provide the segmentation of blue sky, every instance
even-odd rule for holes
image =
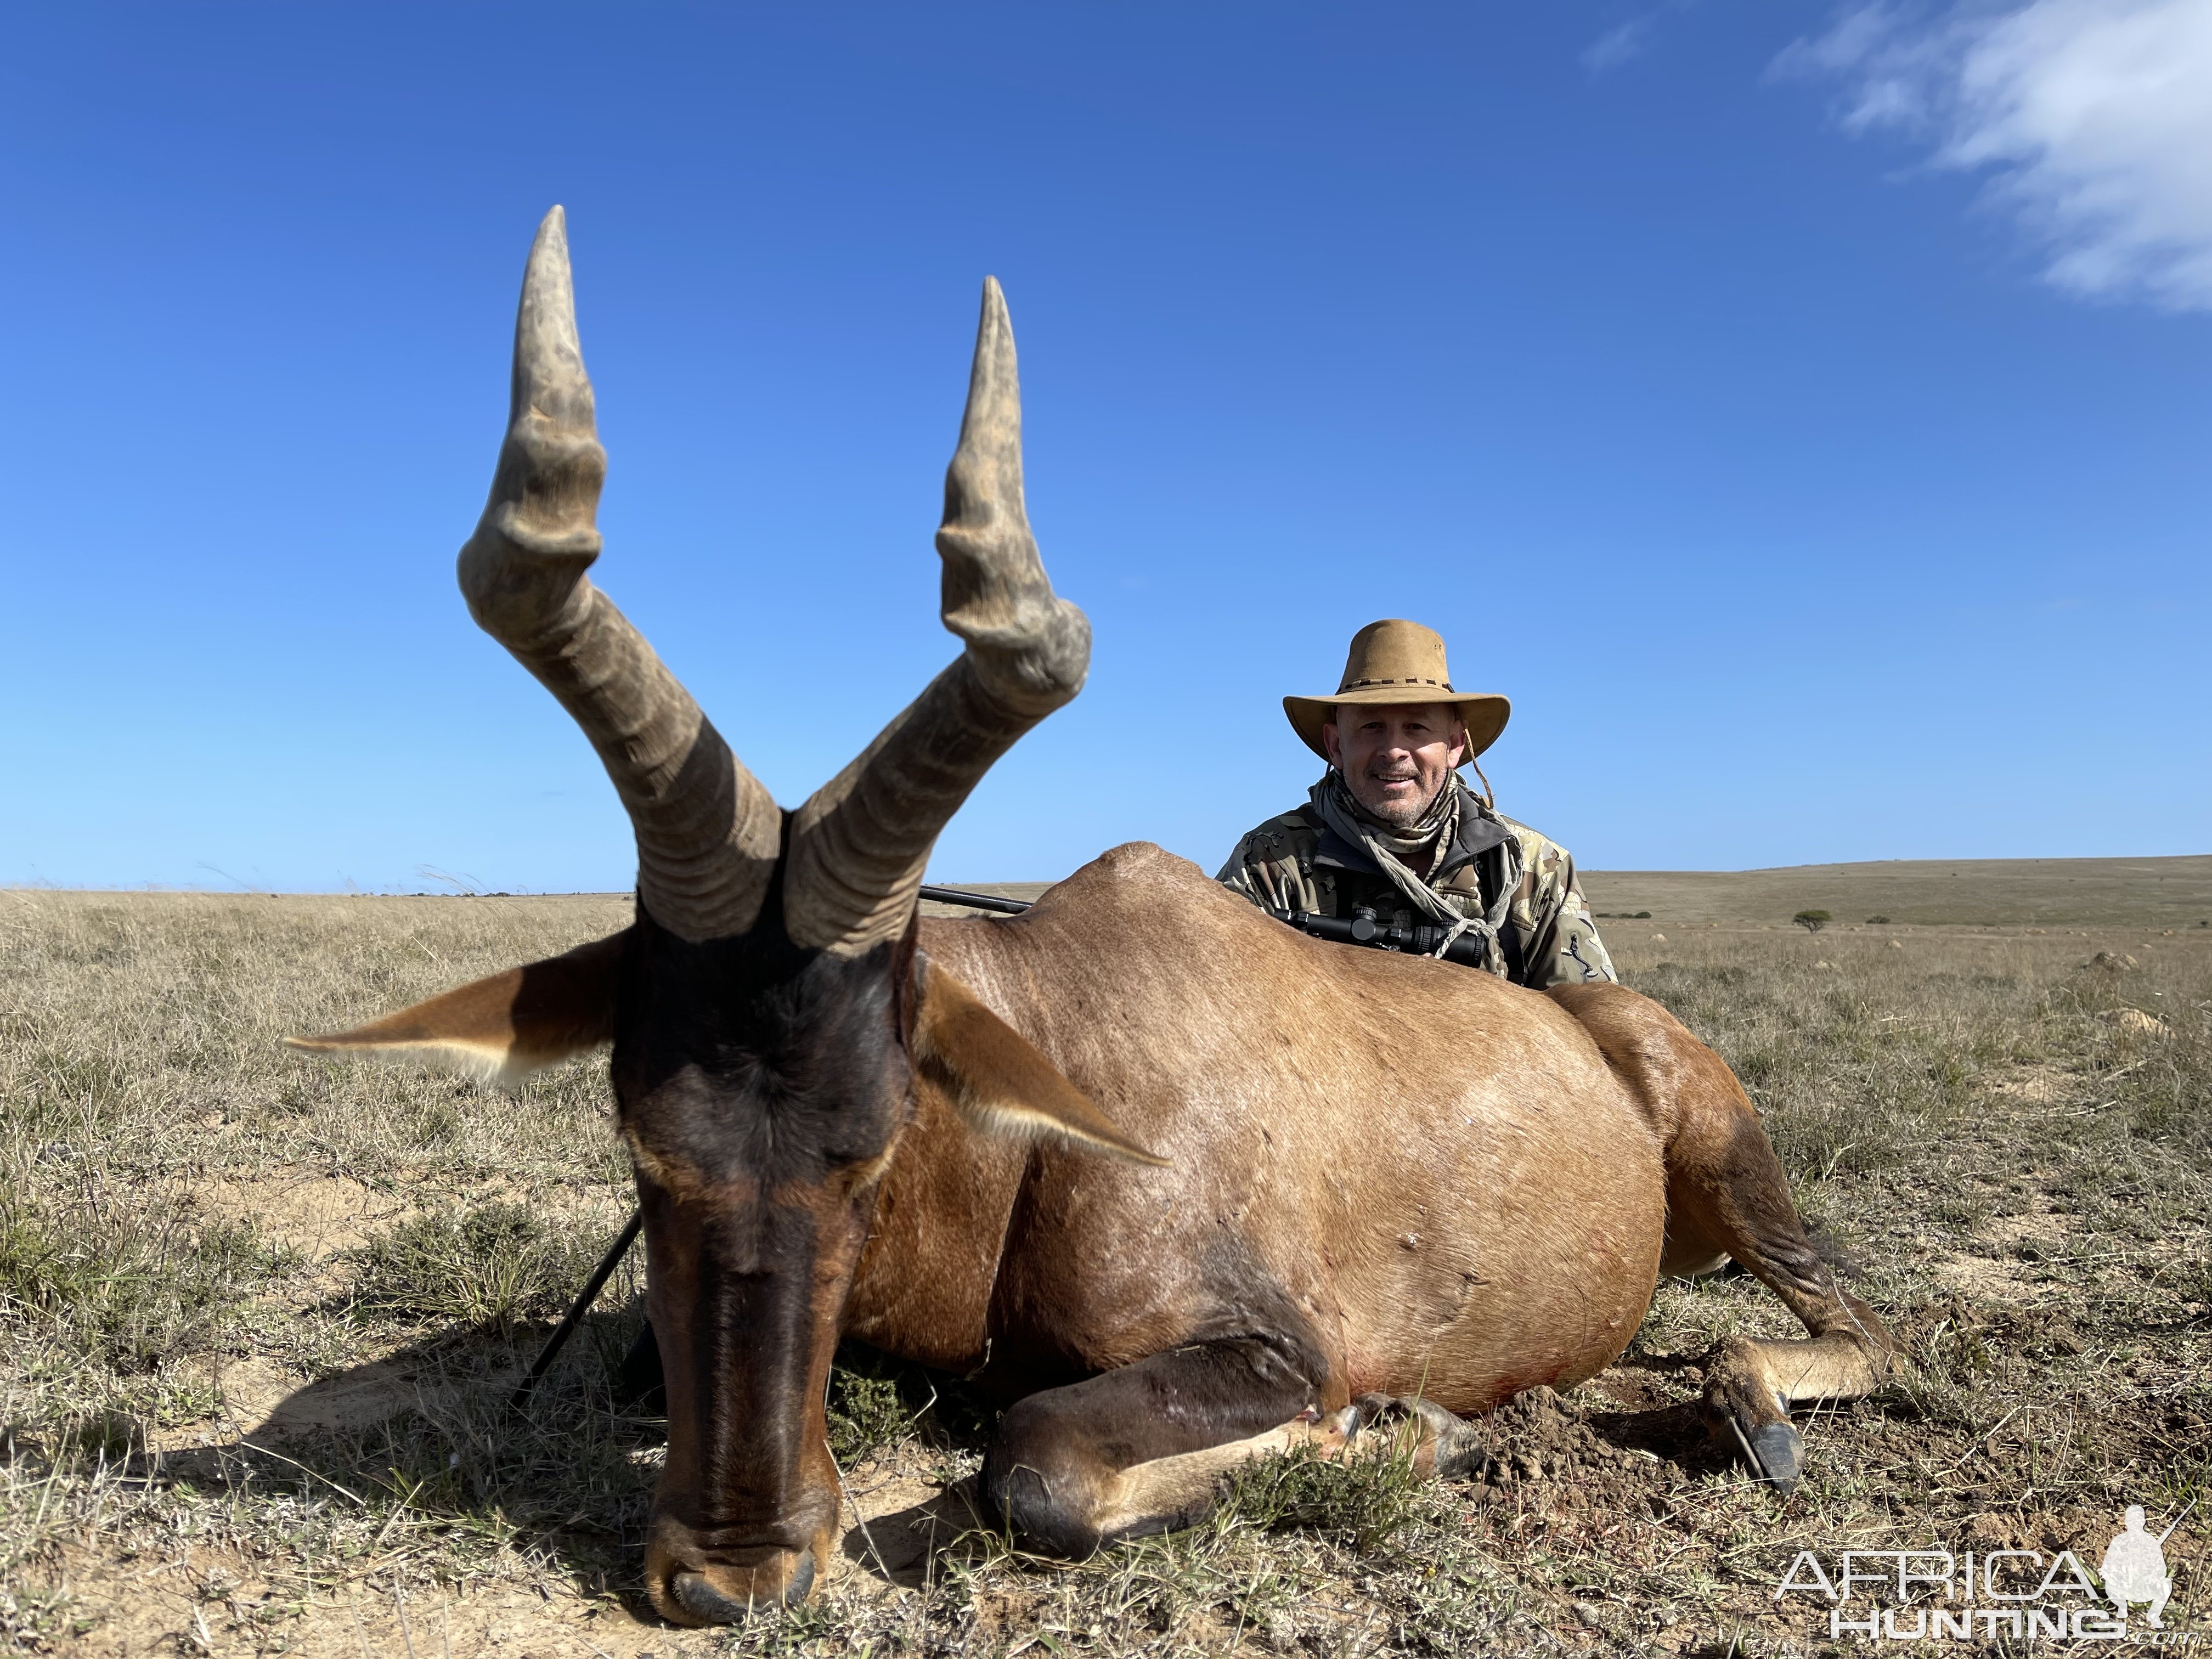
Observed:
[[[1004,282],[1023,355],[1031,514],[1057,587],[1090,611],[1097,641],[1089,688],[1002,762],[939,842],[938,879],[1049,878],[1136,837],[1216,865],[1244,828],[1299,799],[1316,768],[1281,720],[1281,693],[1331,690],[1356,627],[1400,614],[1442,629],[1461,685],[1508,692],[1517,712],[1486,765],[1501,802],[1599,867],[1740,867],[1853,858],[2183,854],[2212,848],[2212,755],[2197,657],[2207,639],[2212,187],[2170,159],[2212,116],[2207,0],[1864,9],[1722,0],[1662,5],[15,7],[0,25],[0,557],[12,602],[0,662],[0,880],[72,884],[605,890],[629,884],[628,830],[588,749],[549,697],[467,620],[451,566],[481,507],[503,420],[513,302],[538,216],[565,203],[610,472],[597,574],[782,801],[797,805],[949,659],[931,544],[984,274]]]

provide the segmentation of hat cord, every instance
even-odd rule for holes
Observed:
[[[1483,785],[1482,804],[1486,811],[1494,812],[1496,809],[1494,789],[1480,767],[1478,759],[1470,754],[1467,764],[1472,767]]]

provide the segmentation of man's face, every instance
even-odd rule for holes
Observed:
[[[1375,817],[1401,830],[1411,826],[1425,812],[1465,756],[1465,731],[1452,704],[1342,705],[1322,731],[1328,757],[1346,781],[1357,802]]]

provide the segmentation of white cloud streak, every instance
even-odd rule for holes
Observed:
[[[1647,47],[1653,19],[1650,15],[1628,20],[1606,31],[1589,45],[1582,54],[1583,67],[1594,77],[1638,57]]]
[[[1847,88],[1846,130],[1898,130],[1927,140],[1936,166],[1987,174],[1991,201],[2013,215],[2046,252],[2045,279],[2083,297],[2142,301],[2172,310],[2212,310],[2212,0],[2038,0],[2000,6],[1968,0],[1936,9],[1875,3],[1850,7],[1823,35],[1796,43],[1776,61],[1778,73],[1839,78]]]

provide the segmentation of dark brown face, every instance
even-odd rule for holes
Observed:
[[[729,1622],[754,1605],[799,1600],[827,1564],[840,1510],[836,1472],[827,1449],[824,1396],[845,1302],[883,1175],[911,1106],[898,992],[909,970],[912,937],[845,960],[791,945],[772,901],[752,934],[695,945],[657,927],[641,911],[621,979],[612,1069],[623,1133],[633,1152],[649,1254],[648,1308],[665,1370],[670,1441],[647,1557],[647,1589],[658,1610],[676,1623]]]
[[[613,1073],[624,1132],[633,1148],[650,1253],[649,1303],[666,1374],[672,1438],[647,1565],[652,1597],[665,1615],[691,1624],[730,1619],[757,1601],[801,1595],[822,1563],[837,1515],[835,1470],[823,1443],[823,1393],[840,1318],[880,1178],[911,1104],[899,993],[908,982],[916,896],[936,837],[978,781],[1024,732],[1078,693],[1089,667],[1091,629],[1081,611],[1053,592],[1024,511],[1018,367],[1002,293],[987,277],[959,443],[946,472],[939,616],[963,651],[852,763],[787,817],[630,623],[586,574],[602,549],[595,514],[606,466],[576,324],[563,210],[554,207],[538,228],[517,312],[508,422],[486,507],[456,567],[472,616],[556,696],[592,744],[623,799],[636,836],[641,908],[616,972]],[[526,1006],[544,986],[605,985],[605,957],[573,952],[319,1045],[455,1050],[511,1066],[573,1051],[605,1036],[604,995],[547,1037]],[[466,1028],[430,1033],[422,1021],[451,1015]]]

